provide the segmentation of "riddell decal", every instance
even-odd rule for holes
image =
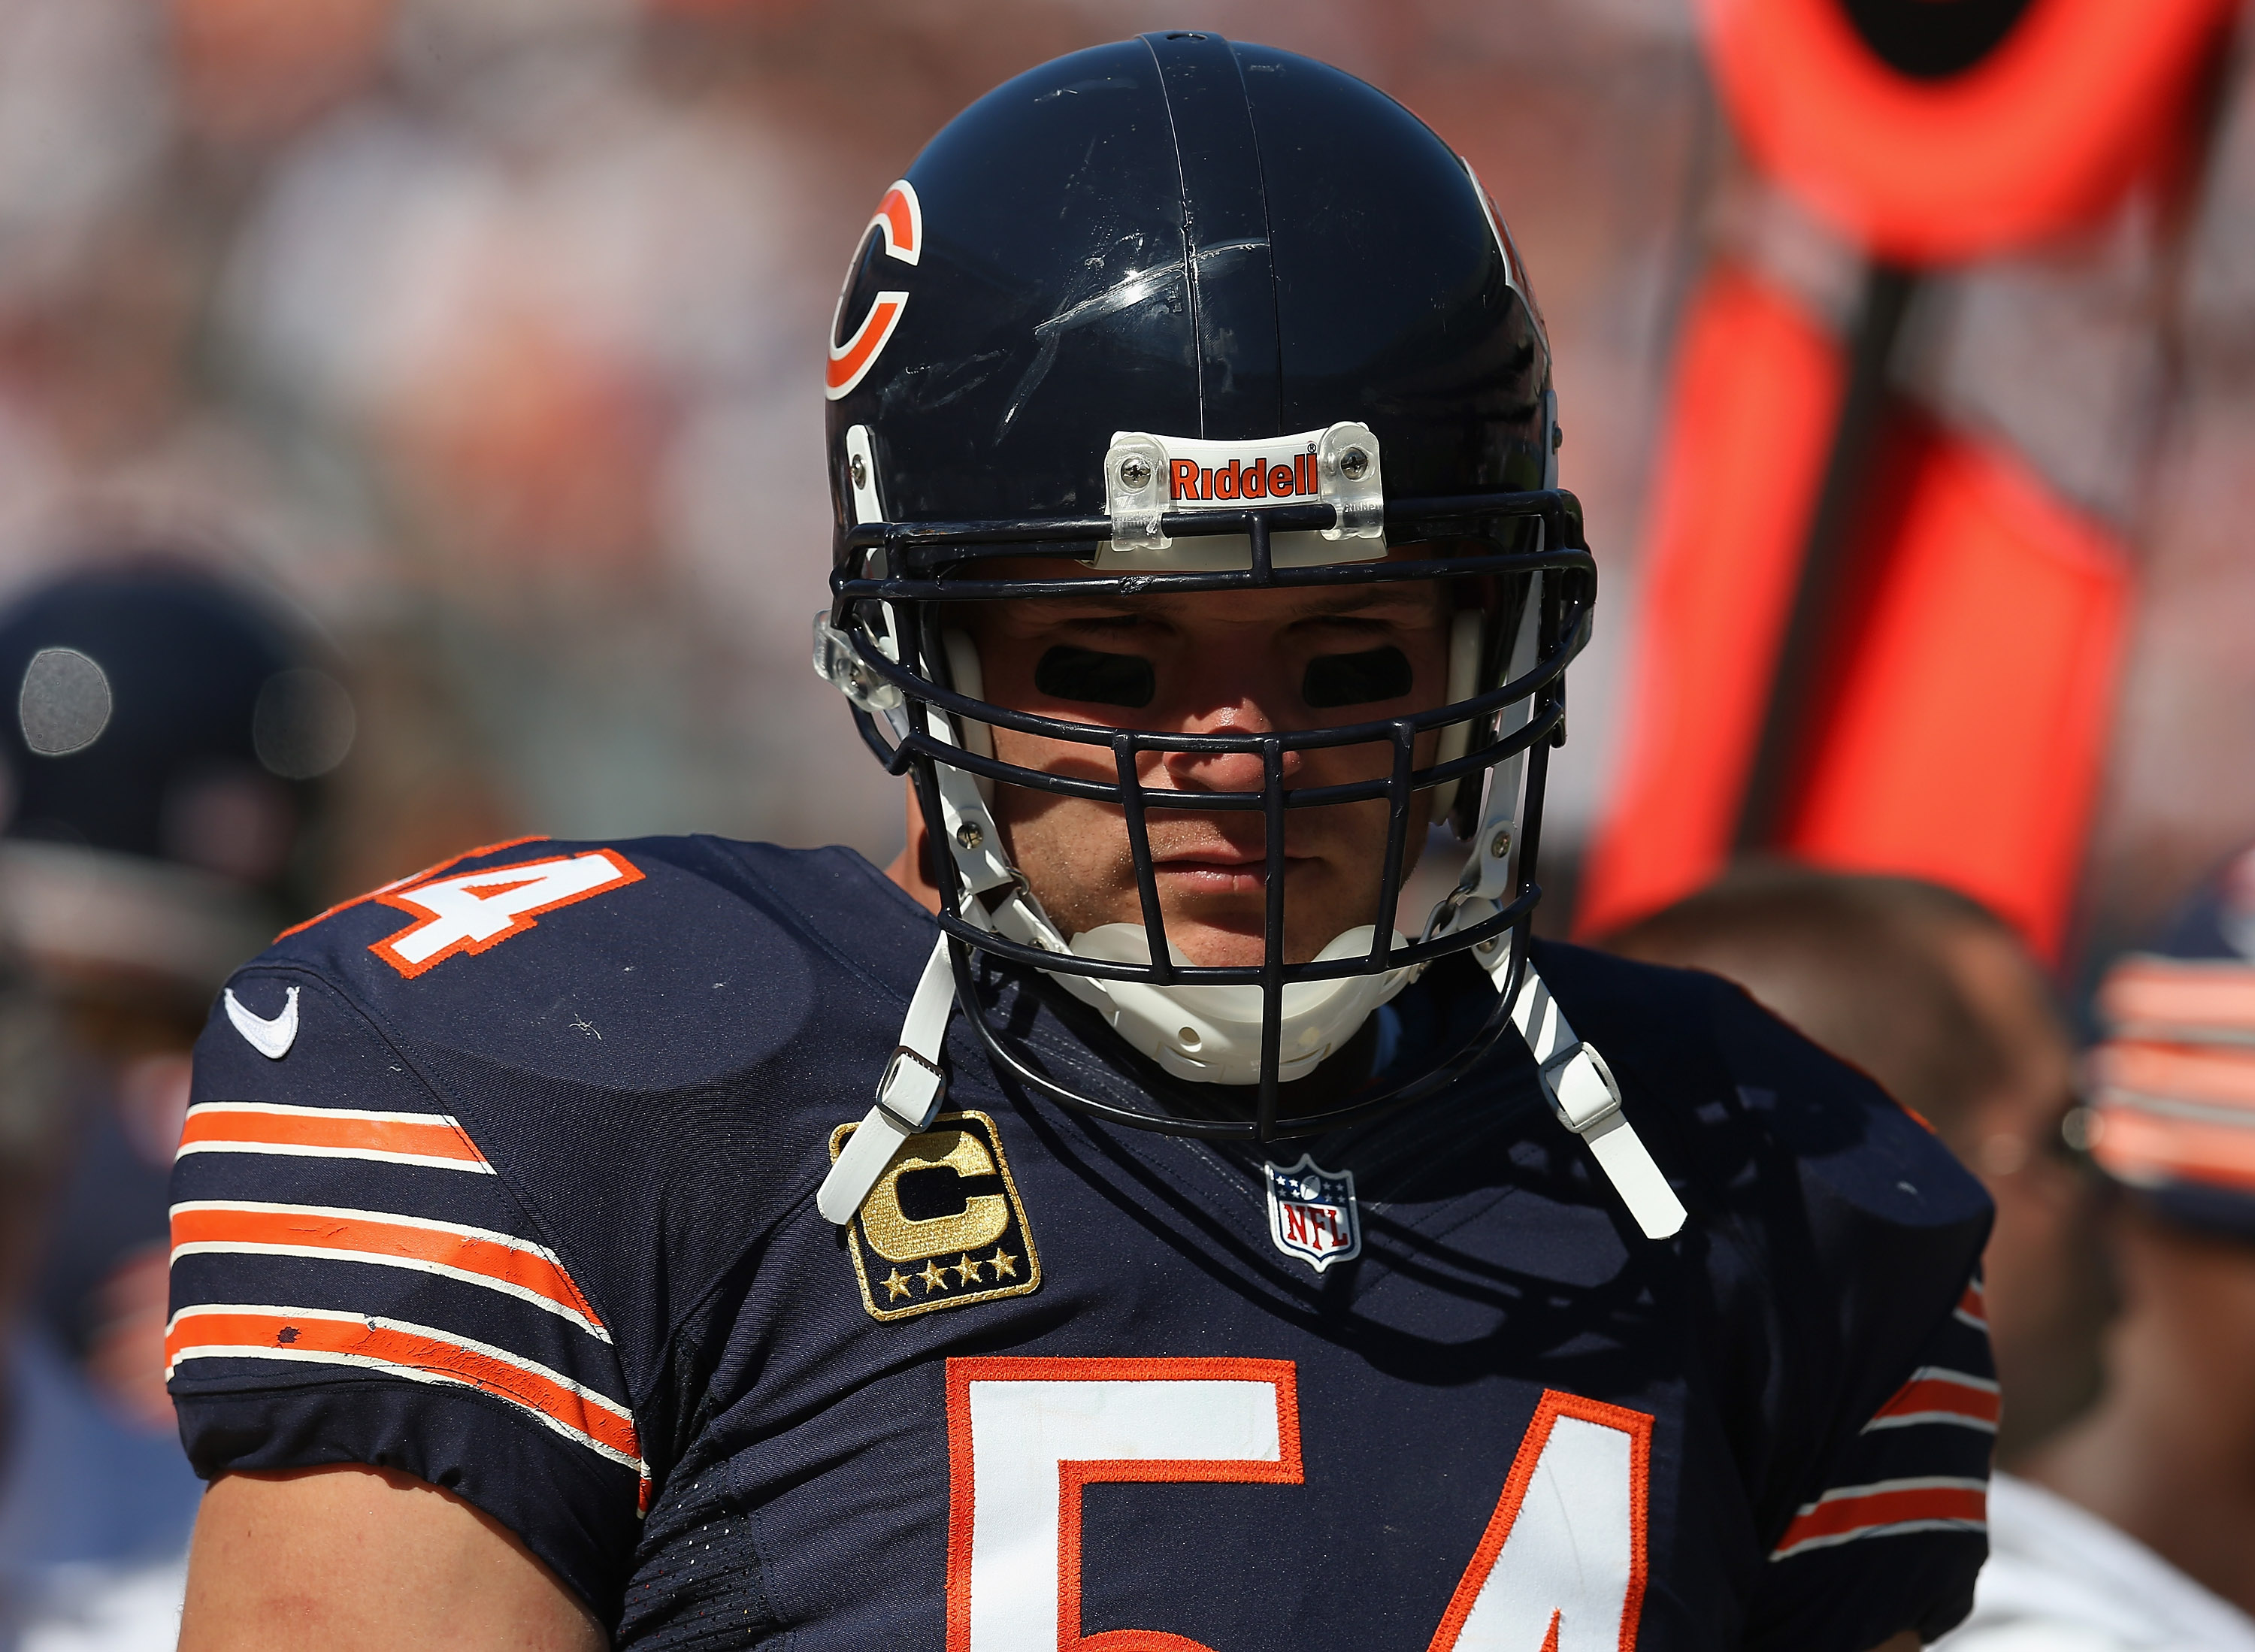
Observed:
[[[825,373],[825,395],[830,400],[844,397],[858,385],[878,360],[898,325],[910,295],[905,291],[880,291],[849,338],[836,342],[843,320],[843,308],[861,260],[858,252],[834,315]],[[921,204],[912,186],[903,179],[889,188],[864,234],[864,248],[871,233],[879,236],[887,257],[914,267],[920,260],[923,235]]]
[[[1107,489],[1140,489],[1136,470],[1119,475],[1120,463],[1132,450],[1148,457],[1154,503],[1170,510],[1233,507],[1249,502],[1287,503],[1322,498],[1322,468],[1325,439],[1334,432],[1317,430],[1256,439],[1217,440],[1138,432],[1115,432],[1107,461]],[[1353,438],[1372,461],[1376,458],[1376,439],[1366,432]],[[1333,427],[1361,432],[1361,426]]]
[[[1320,430],[1232,440],[1184,438],[1142,432],[1114,432],[1101,464],[1112,533],[1097,566],[1110,553],[1135,559],[1149,552],[1166,552],[1171,566],[1247,566],[1243,539],[1233,550],[1217,537],[1204,545],[1172,550],[1164,518],[1192,513],[1241,513],[1249,506],[1328,506],[1329,526],[1317,518],[1277,531],[1272,550],[1284,566],[1383,556],[1384,486],[1379,439],[1366,425],[1344,420]]]
[[[1316,447],[1309,441],[1303,451],[1274,459],[1261,453],[1243,460],[1233,458],[1221,464],[1202,464],[1195,458],[1174,458],[1170,460],[1170,498],[1174,503],[1314,498],[1318,496]]]

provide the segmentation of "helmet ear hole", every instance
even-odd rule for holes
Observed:
[[[1470,699],[1478,692],[1478,674],[1484,636],[1485,615],[1478,609],[1458,612],[1451,625],[1445,692],[1447,703],[1453,705]],[[1471,725],[1464,721],[1444,726],[1438,735],[1435,755],[1436,765],[1464,757],[1469,749]],[[1435,823],[1451,820],[1461,786],[1460,779],[1449,779],[1432,787],[1430,820]],[[1458,829],[1458,837],[1467,835],[1463,829]]]
[[[948,628],[940,633],[952,686],[956,692],[971,699],[984,699],[983,673],[975,644],[966,633]],[[995,755],[991,728],[987,724],[966,718],[952,718],[959,745],[969,753],[992,760]],[[993,781],[985,776],[974,777],[980,798],[991,806],[993,802]]]

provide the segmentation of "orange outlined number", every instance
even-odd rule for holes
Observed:
[[[1546,1389],[1516,1455],[1497,1506],[1429,1648],[1432,1652],[1633,1652],[1647,1577],[1646,1532],[1652,1418],[1647,1414]]]
[[[1081,1627],[1081,1494],[1088,1484],[1121,1481],[1302,1483],[1296,1373],[1293,1362],[1233,1358],[1095,1359],[996,1357],[948,1360],[951,1491],[947,1609],[947,1652],[1207,1652],[1198,1641],[1154,1630],[1117,1630],[1085,1637]]]
[[[1000,1357],[953,1359],[946,1364],[951,1497],[947,1578],[947,1652],[1211,1652],[1198,1641],[1156,1629],[1113,1629],[1089,1636],[1082,1632],[1082,1491],[1090,1484],[1122,1481],[1303,1484],[1295,1365],[1289,1361],[1225,1358],[1100,1359]],[[1546,1390],[1515,1458],[1497,1506],[1433,1637],[1429,1652],[1634,1652],[1645,1585],[1650,1417],[1643,1413]]]
[[[415,916],[418,921],[370,946],[369,949],[404,976],[413,978],[456,954],[481,953],[533,926],[539,915],[643,879],[644,874],[616,851],[606,849],[481,869],[381,891],[375,899]]]

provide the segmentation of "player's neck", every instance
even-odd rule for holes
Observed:
[[[2219,1314],[2195,1292],[2172,1292],[2159,1300],[2136,1301],[2111,1334],[2107,1393],[2091,1414],[2034,1454],[2020,1473],[2112,1523],[2215,1592],[2255,1613],[2255,1384],[2249,1383],[2244,1350],[2219,1346],[2219,1334],[2237,1315]]]
[[[941,904],[939,889],[927,874],[928,837],[924,817],[912,785],[905,788],[904,846],[885,871],[885,875],[911,898],[937,916]]]

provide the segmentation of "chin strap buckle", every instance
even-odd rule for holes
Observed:
[[[948,1082],[938,1063],[954,999],[954,982],[947,938],[940,935],[916,990],[896,1047],[878,1085],[875,1101],[847,1142],[818,1192],[818,1208],[822,1217],[840,1227],[851,1221],[908,1139],[928,1128],[944,1103]]]
[[[1619,1086],[1595,1048],[1577,1038],[1542,979],[1529,962],[1523,969],[1520,992],[1512,1008],[1512,1018],[1533,1053],[1555,1114],[1563,1125],[1584,1141],[1645,1236],[1657,1241],[1671,1237],[1683,1227],[1688,1213],[1623,1112]],[[1498,973],[1508,968],[1507,950]]]

